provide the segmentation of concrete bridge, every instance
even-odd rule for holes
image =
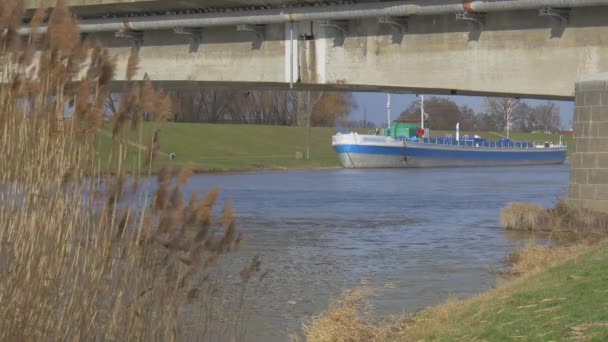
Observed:
[[[165,86],[185,89],[200,86],[238,86],[246,88],[270,88],[321,89],[505,96],[558,99],[577,99],[574,122],[576,151],[572,159],[571,199],[584,206],[608,211],[608,50],[608,0],[489,0],[485,1],[447,0],[378,1],[364,0],[330,2],[313,0],[65,0],[81,18],[80,24],[82,33],[98,38],[119,57],[119,78],[123,75],[130,49],[138,46],[142,60],[141,70]],[[36,0],[25,0],[26,7],[33,8]]]
[[[66,0],[82,18],[81,30],[100,39],[119,56],[119,70],[124,68],[131,45],[141,45],[142,69],[154,79],[169,84],[188,81],[193,85],[239,84],[243,86],[282,87],[294,84],[296,88],[319,88],[369,91],[428,92],[448,94],[506,95],[566,99],[574,98],[574,82],[583,76],[608,71],[608,0],[524,0],[463,2],[459,0],[365,1],[334,5],[314,0],[187,0],[182,1],[102,0]],[[570,6],[570,10],[547,8],[551,4]],[[32,7],[35,0],[30,0],[25,6]]]

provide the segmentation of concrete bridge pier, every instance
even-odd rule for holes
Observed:
[[[573,204],[596,211],[608,212],[608,72],[581,81],[576,84],[575,93],[575,109],[573,123],[573,135],[574,151],[571,158],[571,173],[568,200]]]

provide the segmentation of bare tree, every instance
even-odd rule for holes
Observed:
[[[351,93],[337,92],[323,92],[321,93],[312,93],[311,98],[316,99],[311,118],[311,122],[313,126],[323,126],[328,127],[335,126],[336,122],[349,115],[352,110],[356,108],[356,103]]]
[[[196,107],[195,111],[197,114],[200,121],[215,123],[223,121],[228,117],[229,117],[235,103],[234,98],[239,95],[239,91],[225,90],[208,90],[206,89],[201,91],[195,99]]]
[[[477,129],[477,119],[473,110],[467,106],[463,106],[459,107],[453,100],[442,97],[433,96],[425,100],[425,112],[430,115],[425,121],[431,129],[444,130],[452,130],[459,121],[463,130],[473,130]],[[399,119],[404,120],[420,121],[420,101],[413,101],[400,115]]]
[[[291,125],[293,115],[293,111],[290,105],[291,101],[291,94],[287,91],[282,91],[272,90],[270,91],[249,91],[242,101],[236,103],[235,112],[241,113],[244,122],[250,123],[272,125]]]
[[[254,90],[250,91],[232,90],[213,90],[203,89],[194,95],[186,92],[178,93],[175,102],[179,104],[181,110],[180,121],[193,122],[205,122],[216,123],[220,122],[245,123],[271,125],[287,125],[306,126],[309,122],[313,126],[334,126],[338,120],[346,117],[357,106],[351,93],[339,92],[310,92],[310,96],[314,104],[309,109],[307,100],[309,92],[305,91],[294,92],[285,90]]]
[[[491,116],[495,118],[495,122],[499,125],[496,129],[501,130],[506,127],[507,135],[507,139],[509,136],[509,132],[512,126],[513,119],[516,115],[517,111],[521,110],[522,103],[519,99],[509,98],[503,98],[489,97],[485,99],[486,114]]]
[[[117,114],[117,110],[116,99],[114,98],[114,94],[110,93],[108,95],[108,99],[107,99],[105,104],[104,111],[105,112],[109,111],[112,116],[114,116]]]
[[[541,130],[545,132],[554,132],[559,130],[561,126],[561,121],[559,109],[555,103],[548,102],[534,107],[532,114],[536,117],[538,121],[538,125],[534,130]]]
[[[362,128],[364,129],[369,128],[371,129],[376,128],[376,123],[365,120],[342,120],[338,123],[343,127],[350,128]]]

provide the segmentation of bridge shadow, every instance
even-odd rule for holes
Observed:
[[[252,49],[255,50],[260,50],[263,44],[263,40],[259,39],[254,39],[252,42]]]
[[[401,32],[394,32],[392,35],[392,44],[401,45],[404,39],[405,35],[405,33]]]
[[[478,29],[474,29],[476,30],[471,30],[468,35],[468,41],[471,42],[475,42],[479,40],[483,31]]]
[[[551,29],[550,38],[561,38],[565,30],[566,30],[567,24],[558,19],[552,19],[550,25]]]

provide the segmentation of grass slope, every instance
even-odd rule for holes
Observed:
[[[485,340],[492,341],[523,340],[546,341],[579,340],[608,341],[608,245],[604,243],[539,274],[519,279],[466,301],[456,301],[423,311],[419,317],[422,323],[394,339],[400,341],[421,340]]]
[[[178,164],[193,162],[198,170],[218,171],[243,170],[266,168],[306,168],[339,167],[340,163],[331,145],[331,137],[336,131],[332,128],[311,128],[310,160],[304,160],[306,149],[306,128],[298,127],[246,125],[192,124],[190,123],[168,123],[162,126],[160,133],[161,153],[155,169],[167,161],[170,153],[176,153]],[[100,133],[100,155],[104,158],[112,149],[108,131]],[[131,143],[128,147],[130,155],[134,153],[139,149],[133,142],[137,140],[138,132],[130,132],[128,136]],[[149,143],[153,128],[152,123],[144,123],[143,128],[143,141]]]

